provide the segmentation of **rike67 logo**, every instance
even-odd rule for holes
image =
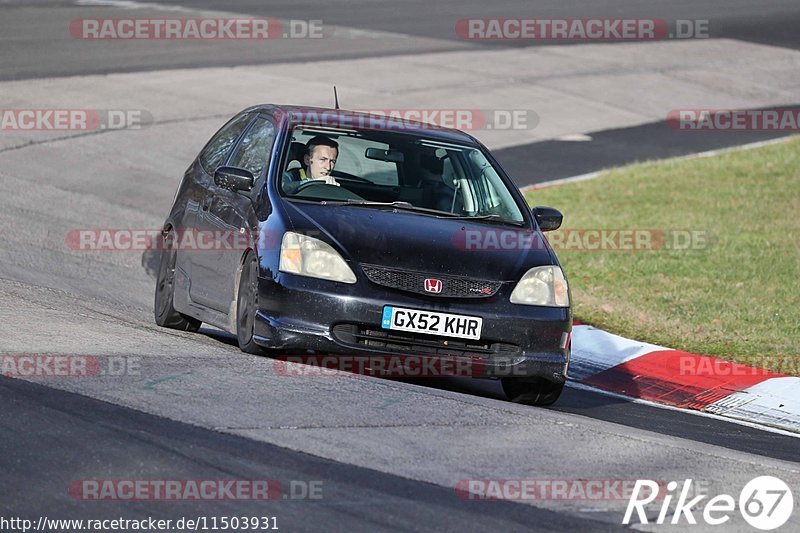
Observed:
[[[648,518],[644,507],[663,497],[657,518],[652,522],[660,525],[668,523],[673,525],[682,524],[694,525],[698,523],[694,513],[698,513],[706,524],[713,526],[725,524],[736,511],[737,502],[732,495],[720,494],[709,499],[702,508],[702,512],[695,510],[708,495],[702,494],[689,499],[692,492],[692,479],[686,479],[678,492],[678,482],[672,481],[666,485],[666,495],[660,493],[658,482],[651,480],[637,480],[630,498],[622,523],[627,525],[631,523],[635,513],[639,524],[648,524]],[[778,478],[771,476],[760,476],[748,482],[740,492],[738,500],[738,510],[749,525],[760,530],[773,530],[785,524],[789,519],[793,510],[793,497],[788,485]],[[672,501],[677,497],[674,508],[670,508]]]

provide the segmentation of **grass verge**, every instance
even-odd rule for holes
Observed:
[[[549,205],[564,212],[564,224],[557,233],[547,233],[570,280],[575,319],[630,338],[792,374],[800,374],[800,220],[800,138],[764,147],[735,151],[709,158],[659,161],[615,169],[594,180],[529,191],[525,196],[531,205]],[[602,234],[594,230],[631,230]]]

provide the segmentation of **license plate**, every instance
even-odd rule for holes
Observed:
[[[383,306],[382,327],[386,329],[398,330],[435,335],[469,339],[480,339],[483,318],[477,317],[419,310],[389,306]]]

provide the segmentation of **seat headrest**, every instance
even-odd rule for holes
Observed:
[[[300,142],[291,142],[289,153],[289,162],[296,160],[299,161],[302,166],[305,167],[304,157],[307,152],[306,145]]]

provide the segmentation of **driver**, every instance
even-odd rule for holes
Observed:
[[[319,135],[306,142],[306,152],[304,159],[305,168],[294,169],[286,172],[284,176],[284,184],[291,183],[295,186],[304,181],[309,180],[322,180],[326,184],[338,186],[340,185],[331,174],[335,166],[338,155],[338,143],[327,137]]]

